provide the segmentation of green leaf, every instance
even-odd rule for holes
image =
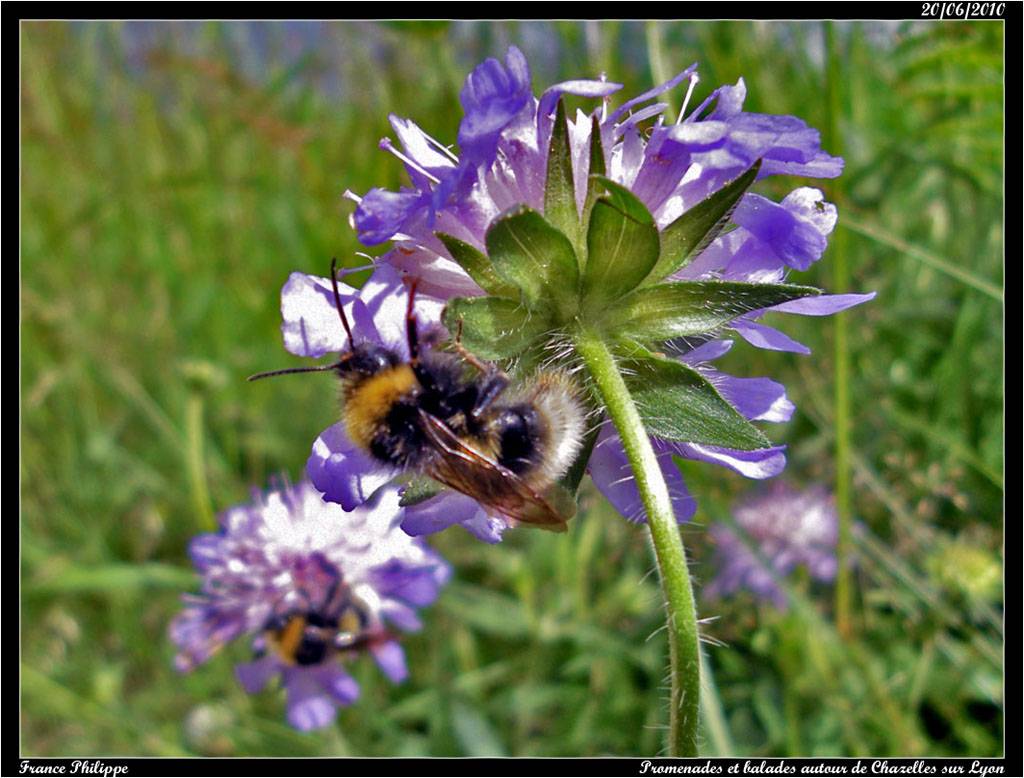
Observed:
[[[502,593],[470,584],[453,582],[446,587],[445,594],[439,603],[440,607],[456,618],[457,622],[485,635],[494,635],[504,638],[520,639],[529,636],[531,631],[530,621],[521,600]]]
[[[490,294],[502,297],[513,297],[517,294],[515,287],[503,281],[496,272],[492,263],[488,257],[473,246],[453,236],[438,231],[435,236],[445,245],[452,257],[470,276],[480,287]]]
[[[711,383],[698,371],[679,361],[656,356],[645,349],[633,347],[630,355],[619,360],[628,387],[643,419],[647,433],[664,439],[743,450],[752,450],[769,447],[770,441],[721,396]]]
[[[753,183],[761,166],[759,159],[750,169],[708,197],[687,210],[661,232],[661,256],[646,282],[653,283],[662,280],[682,268],[716,238],[728,222],[740,199]]]
[[[516,356],[531,346],[534,341],[551,328],[551,323],[547,318],[530,312],[518,301],[495,297],[473,297],[469,298],[454,298],[447,304],[443,317],[445,325],[452,334],[457,332],[460,320],[462,321],[462,343],[466,349],[484,359],[500,359]]]
[[[653,218],[641,201],[625,188],[607,178],[594,176],[607,191],[595,203],[591,212],[587,235],[587,258],[583,279],[583,297],[591,306],[609,302],[625,295],[641,283],[658,261],[659,251],[659,234]]]
[[[452,705],[452,727],[455,735],[466,756],[479,758],[486,757],[506,757],[508,753],[495,727],[481,710],[456,701]]]
[[[820,290],[812,287],[781,284],[764,284],[724,281],[693,281],[665,283],[639,289],[610,311],[604,323],[606,331],[617,337],[644,342],[656,341],[710,332],[745,313],[796,299],[821,294]]]
[[[626,187],[605,176],[596,174],[591,178],[596,179],[595,183],[599,185],[599,191],[603,190],[602,197],[609,202],[617,209],[623,212],[629,218],[645,225],[655,225],[654,219],[644,204]]]
[[[544,213],[546,218],[556,229],[569,236],[576,234],[579,222],[576,207],[573,170],[571,155],[567,117],[563,100],[559,99],[548,152],[544,204]]]
[[[517,206],[499,217],[488,230],[485,240],[489,256],[499,276],[520,290],[525,305],[531,309],[551,311],[552,307],[563,318],[570,318],[575,311],[579,281],[579,269],[575,252],[568,238],[548,223],[540,214],[525,206]]]

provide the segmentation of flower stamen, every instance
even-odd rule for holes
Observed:
[[[390,153],[399,159],[404,163],[424,176],[435,185],[441,183],[439,179],[409,157],[397,149],[393,144],[389,138],[383,138],[379,143],[379,148]]]
[[[448,146],[445,146],[428,134],[424,133],[423,134],[427,141],[444,154],[455,163],[458,164],[459,160],[458,156],[453,153]]]
[[[690,75],[688,88],[677,119],[676,124],[682,123],[685,116],[685,112],[696,85],[700,80],[699,75],[695,72]]]

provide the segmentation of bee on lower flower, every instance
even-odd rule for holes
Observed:
[[[170,637],[179,649],[174,664],[182,673],[196,668],[237,637],[253,635],[254,660],[238,665],[235,673],[248,692],[256,693],[278,674],[287,693],[287,721],[303,731],[326,726],[333,720],[338,706],[350,704],[360,695],[358,685],[343,665],[368,652],[392,681],[398,683],[408,675],[397,632],[420,628],[416,609],[432,603],[451,573],[446,563],[422,542],[407,535],[398,527],[403,511],[396,488],[384,489],[358,509],[348,512],[325,500],[308,482],[270,492],[247,505],[232,508],[220,517],[220,531],[194,538],[189,552],[202,578],[201,594],[184,596],[185,609],[170,624]]]

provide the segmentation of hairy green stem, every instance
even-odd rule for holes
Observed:
[[[584,331],[576,337],[576,347],[593,380],[600,398],[619,434],[645,508],[665,598],[671,662],[671,686],[668,752],[670,756],[696,756],[698,752],[698,735],[700,692],[700,654],[696,612],[683,543],[674,514],[668,488],[639,413],[611,352],[600,338]]]

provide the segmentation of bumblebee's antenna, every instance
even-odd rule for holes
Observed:
[[[259,373],[248,377],[246,381],[253,381],[275,376],[298,373],[320,372],[337,369],[345,363],[347,359],[351,357],[354,341],[352,331],[342,305],[337,279],[337,260],[335,256],[331,262],[331,282],[336,309],[349,341],[349,350],[343,353],[340,360],[336,363],[314,367],[302,367],[282,369]]]
[[[344,363],[338,362],[332,364],[314,367],[303,367],[282,369],[255,374],[247,378],[247,381],[253,381],[269,377],[288,374],[297,373],[319,372],[336,369]]]
[[[338,288],[336,267],[337,263],[336,257],[333,257],[331,263],[331,280],[336,307],[343,327],[349,339],[349,347],[353,347],[354,341],[351,328],[343,309]]]
[[[419,343],[417,322],[414,311],[414,304],[419,278],[412,279],[409,285],[408,299],[407,303],[406,318],[407,339],[411,362],[416,363],[419,357]]]

